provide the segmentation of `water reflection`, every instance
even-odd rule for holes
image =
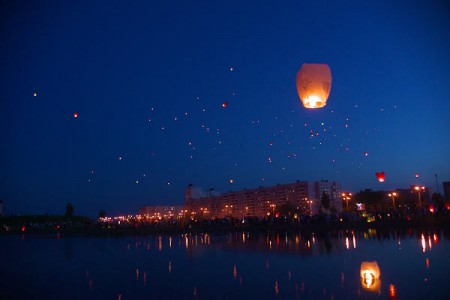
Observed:
[[[142,236],[115,238],[39,238],[1,237],[0,246],[4,256],[0,260],[7,277],[0,282],[0,298],[33,298],[33,294],[45,297],[50,289],[64,296],[69,281],[74,290],[72,298],[83,299],[105,298],[140,299],[177,299],[181,298],[216,299],[283,298],[330,299],[379,298],[386,299],[432,297],[448,288],[443,275],[450,269],[450,261],[447,256],[450,245],[446,234],[438,230],[396,230],[392,231],[371,229],[366,231],[355,230],[322,232],[291,231],[241,232],[222,234],[201,233],[197,234]],[[32,278],[31,284],[26,281],[26,287],[18,286],[17,282],[25,282],[20,278]]]

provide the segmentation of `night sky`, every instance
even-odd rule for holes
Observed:
[[[145,205],[182,203],[186,186],[190,184],[223,192],[301,181],[327,180],[341,182],[343,190],[355,192],[367,188],[385,191],[421,183],[436,191],[435,173],[442,193],[441,182],[450,180],[450,8],[441,1],[102,1],[0,1],[0,194],[6,214],[64,214],[66,203],[73,202],[76,213],[95,217],[102,208],[110,215],[135,213]],[[330,66],[333,79],[330,96],[324,108],[313,110],[303,108],[296,92],[296,74],[303,63],[324,63]],[[380,184],[374,174],[380,171],[386,172],[386,181]]]

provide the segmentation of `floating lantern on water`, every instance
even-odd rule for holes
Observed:
[[[296,85],[298,94],[305,108],[320,108],[325,106],[330,93],[332,78],[330,69],[327,64],[303,64],[296,77]]]
[[[380,289],[381,282],[379,278],[380,276],[380,270],[378,265],[376,261],[371,261],[373,262],[362,262],[360,270],[361,282],[362,285],[365,289],[373,291],[379,291]]]

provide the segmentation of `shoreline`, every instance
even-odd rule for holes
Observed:
[[[411,219],[384,219],[368,222],[364,219],[350,220],[337,219],[333,220],[326,220],[320,219],[301,222],[295,222],[279,219],[250,220],[244,223],[239,219],[228,219],[196,221],[190,221],[150,223],[137,223],[117,224],[96,222],[83,217],[76,217],[73,221],[55,222],[26,222],[27,217],[0,217],[0,235],[43,235],[54,234],[64,236],[118,236],[151,235],[198,234],[204,233],[213,234],[223,234],[237,232],[252,232],[256,233],[273,232],[298,232],[324,234],[339,231],[364,231],[375,229],[383,231],[388,230],[420,230],[424,231],[433,230],[439,230],[450,231],[450,215],[437,216],[434,215]],[[52,220],[61,219],[52,217]]]

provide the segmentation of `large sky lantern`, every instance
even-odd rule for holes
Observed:
[[[380,270],[378,265],[376,261],[366,261],[361,263],[360,271],[361,281],[363,288],[374,291],[379,290],[380,290],[380,284],[381,286],[380,277]]]
[[[296,77],[296,83],[298,94],[305,108],[320,108],[325,106],[330,93],[332,80],[330,67],[326,64],[303,64]]]

